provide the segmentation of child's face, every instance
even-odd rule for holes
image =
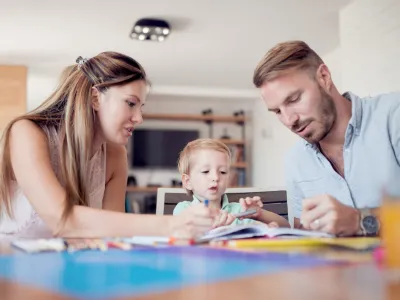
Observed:
[[[201,150],[197,150],[193,155],[190,162],[191,166],[191,170],[189,175],[183,178],[185,184],[188,189],[193,191],[194,195],[201,201],[207,199],[210,201],[220,201],[222,195],[224,194],[229,182],[229,174],[230,164],[228,155],[219,151],[208,149],[203,149]]]

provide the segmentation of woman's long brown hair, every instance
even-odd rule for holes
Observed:
[[[29,120],[40,126],[54,126],[60,134],[60,151],[61,173],[65,184],[66,198],[62,219],[66,220],[75,205],[88,205],[87,177],[94,132],[94,112],[92,108],[91,99],[92,88],[96,87],[99,92],[105,92],[110,86],[121,85],[138,80],[147,81],[145,72],[141,65],[132,58],[116,52],[104,52],[64,71],[59,85],[53,93],[36,109],[11,121],[4,130],[0,142],[0,217],[4,211],[11,218],[13,217],[12,204],[12,183],[14,175],[11,163],[9,142],[10,130],[14,123],[20,120]]]

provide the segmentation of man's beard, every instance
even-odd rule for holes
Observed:
[[[321,136],[316,142],[319,142],[325,138],[330,132],[337,118],[337,113],[336,108],[334,104],[333,98],[328,94],[320,87],[319,87],[321,94],[321,121],[323,125],[323,128]]]
[[[322,127],[318,127],[315,131],[311,131],[308,135],[302,137],[308,142],[312,144],[318,143],[326,137],[330,132],[335,122],[337,116],[337,112],[332,97],[328,94],[319,86],[320,93],[320,97],[321,101],[317,111],[317,115],[318,119],[312,118],[303,121],[295,126],[294,129],[297,130],[312,122],[318,122]]]

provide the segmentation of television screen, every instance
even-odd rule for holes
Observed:
[[[187,143],[198,138],[199,136],[199,131],[195,130],[173,130],[151,129],[138,129],[133,131],[132,140],[131,155],[132,167],[149,168],[147,167],[158,168],[177,168],[177,162],[180,151],[185,147]]]

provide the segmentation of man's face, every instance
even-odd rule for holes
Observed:
[[[292,131],[310,143],[317,143],[324,139],[331,129],[336,119],[336,109],[332,98],[320,85],[317,80],[310,75],[310,71],[298,70],[293,70],[281,75],[274,79],[264,83],[261,87],[261,91],[262,97],[268,108],[268,110],[274,112],[282,123]]]

